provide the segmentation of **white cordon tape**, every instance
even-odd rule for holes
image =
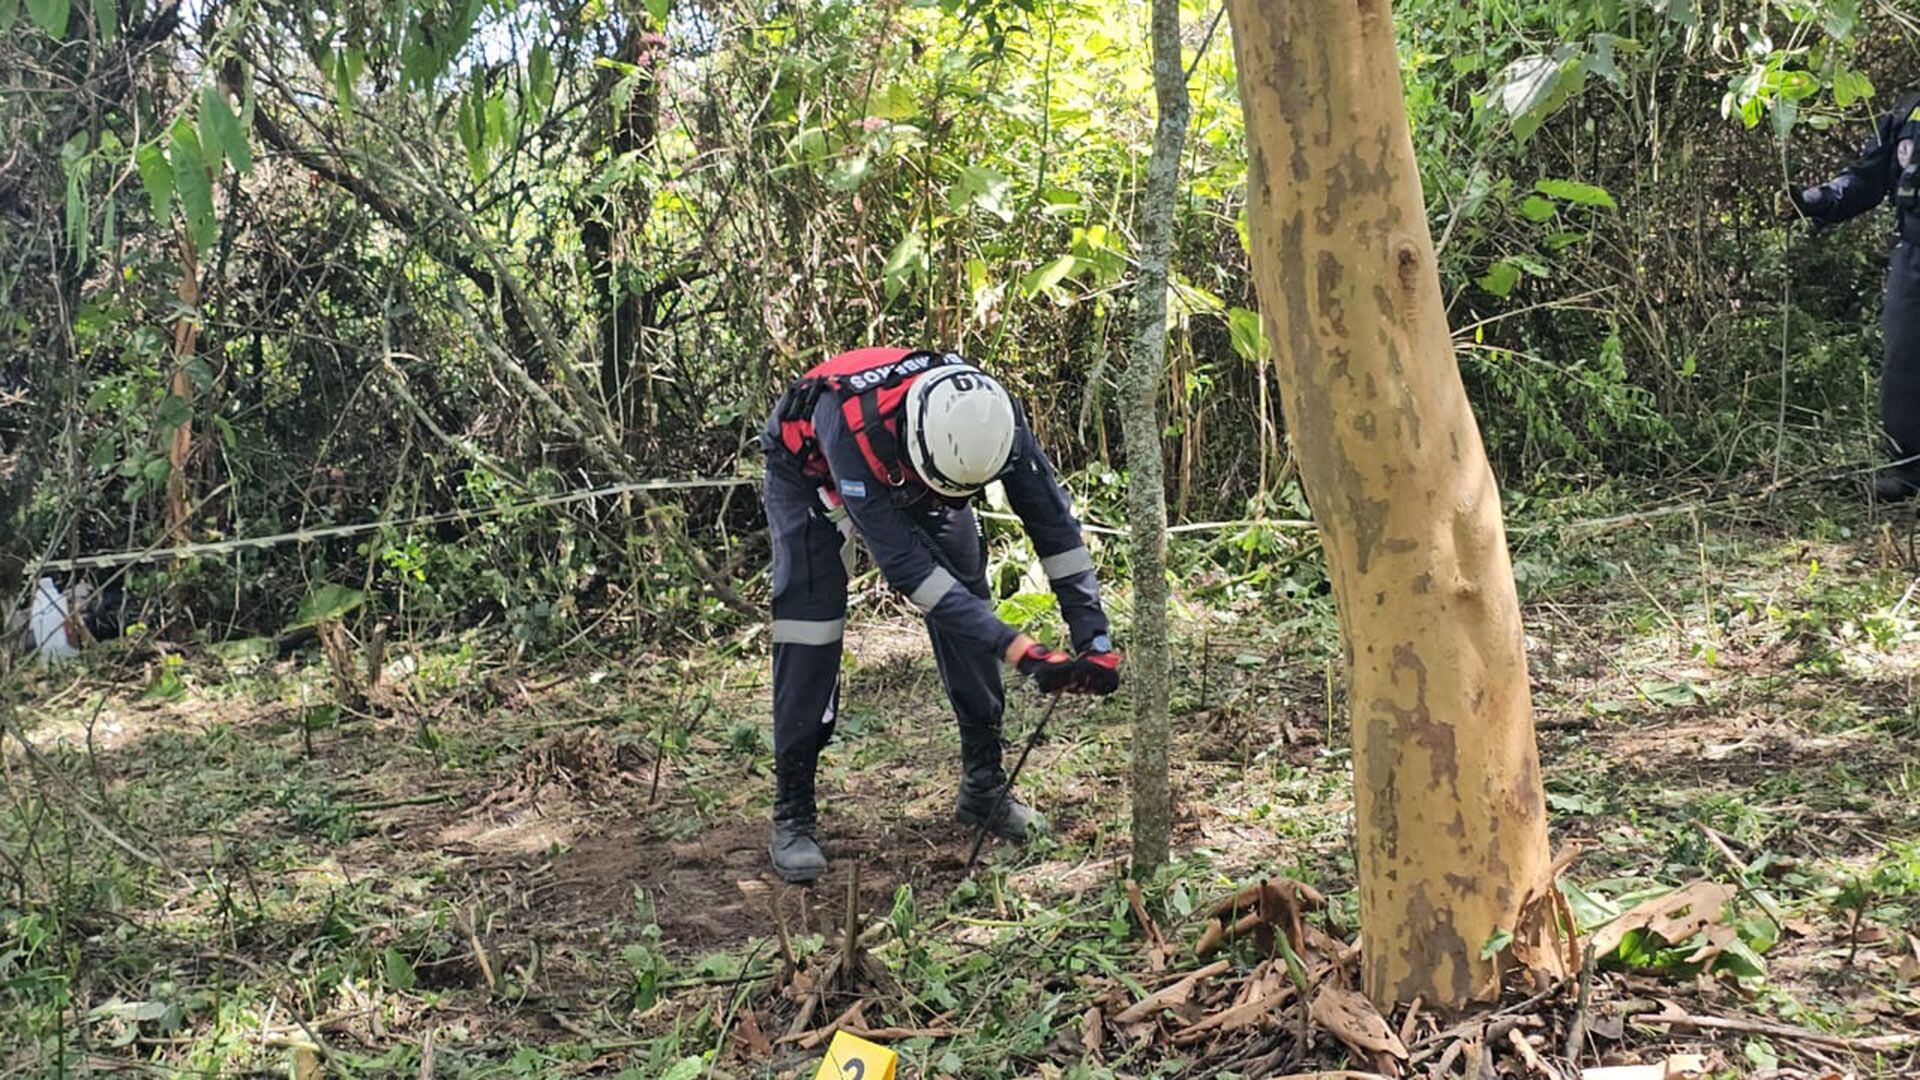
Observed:
[[[94,555],[43,562],[40,567],[51,570],[71,570],[118,567],[200,555],[219,554],[374,532],[401,527],[415,527],[482,518],[640,492],[675,491],[740,487],[758,484],[760,479],[743,477],[632,482],[538,498],[496,507],[454,511],[403,518],[299,530],[273,535]]]

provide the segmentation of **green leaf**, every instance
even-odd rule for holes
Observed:
[[[1056,286],[1073,271],[1078,261],[1071,254],[1060,256],[1024,276],[1021,285],[1024,295],[1030,298]]]
[[[118,23],[119,17],[116,0],[91,0],[97,32],[102,42],[111,43],[118,39],[119,33]]]
[[[1616,209],[1618,204],[1604,187],[1572,181],[1553,179],[1543,179],[1536,184],[1536,191],[1553,198],[1576,204]]]
[[[1833,90],[1836,104],[1843,108],[1851,108],[1856,102],[1872,98],[1875,93],[1875,88],[1869,76],[1861,72],[1850,70],[1842,70],[1833,77]]]
[[[555,88],[554,73],[550,51],[542,44],[536,44],[530,52],[528,64],[529,94],[535,112],[545,114],[552,104]]]
[[[64,39],[70,16],[70,0],[26,0],[27,9],[32,20],[43,32],[57,40]]]
[[[1518,282],[1520,275],[1519,268],[1509,261],[1502,261],[1491,267],[1487,273],[1479,279],[1478,284],[1485,291],[1494,296],[1503,298],[1509,295]]]
[[[90,217],[86,194],[86,181],[90,171],[85,160],[69,165],[65,193],[65,235],[77,261],[84,262],[91,238]]]
[[[168,458],[162,456],[148,459],[140,469],[141,476],[149,483],[157,486],[165,483],[170,478],[172,466]]]
[[[1502,929],[1497,931],[1483,944],[1480,955],[1482,959],[1491,960],[1509,947],[1514,939],[1514,934],[1508,930]]]
[[[664,28],[667,24],[671,6],[671,0],[646,0],[646,8],[656,28]]]
[[[0,0],[0,33],[4,33],[10,30],[17,20],[20,3],[20,0]]]
[[[1263,318],[1258,312],[1234,306],[1227,311],[1227,319],[1231,344],[1237,354],[1246,361],[1257,364],[1264,363],[1272,357],[1271,344],[1267,337]]]
[[[1657,680],[1639,683],[1639,691],[1651,701],[1658,704],[1679,707],[1698,704],[1706,701],[1706,695],[1696,687],[1690,684]]]
[[[170,432],[189,422],[192,417],[192,409],[190,403],[178,396],[169,394],[162,401],[156,416],[156,423],[163,434]]]
[[[1547,199],[1534,194],[1523,200],[1519,208],[1521,215],[1531,222],[1542,223],[1552,218],[1557,212],[1556,204]]]
[[[1567,901],[1579,932],[1585,933],[1619,916],[1621,910],[1604,898],[1591,893],[1568,879],[1562,878],[1559,883],[1560,890]]]
[[[701,1075],[705,1064],[700,1056],[689,1056],[680,1060],[668,1068],[660,1080],[697,1080]]]
[[[489,96],[485,104],[485,131],[488,144],[494,147],[504,147],[508,141],[508,118],[504,98],[497,96]]]
[[[335,621],[362,605],[364,598],[363,592],[332,583],[326,583],[319,586],[302,601],[295,614],[295,621],[287,629],[291,629]]]
[[[867,116],[881,119],[896,120],[911,118],[918,113],[918,100],[911,87],[902,81],[873,92],[868,99]]]
[[[172,666],[163,665],[141,695],[143,699],[153,701],[171,701],[179,699],[185,695],[187,688],[183,681]]]
[[[211,182],[194,128],[183,119],[172,129],[169,156],[173,180],[187,222],[190,241],[196,249],[203,251],[211,247],[216,237],[216,227]]]
[[[222,154],[241,173],[250,172],[251,157],[247,134],[233,110],[225,92],[218,87],[210,85],[203,89],[200,114],[200,131],[203,154],[210,156],[209,168],[217,172]]]
[[[924,270],[926,263],[923,241],[917,231],[909,230],[895,246],[882,270],[883,281],[887,297],[891,299],[901,291],[913,274]]]
[[[415,969],[405,956],[391,946],[383,951],[383,965],[387,984],[393,989],[404,993],[413,990],[417,981]]]

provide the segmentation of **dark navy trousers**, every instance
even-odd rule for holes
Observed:
[[[1920,457],[1920,245],[1903,241],[1894,248],[1886,283],[1883,312],[1885,351],[1881,377],[1881,412],[1887,452],[1894,461]],[[1920,478],[1920,461],[1910,462],[1901,469],[1907,477]]]
[[[841,559],[842,538],[821,503],[819,482],[804,476],[786,453],[777,450],[767,456],[764,497],[773,553],[772,620],[774,742],[776,755],[818,754],[831,737],[839,706],[839,673],[847,608],[847,578]],[[989,733],[997,740],[1005,700],[1000,657],[989,655],[976,645],[966,646],[941,631],[929,617],[927,624],[938,671],[964,733]],[[928,495],[906,511],[936,560],[974,595],[988,599],[985,540],[974,511]]]

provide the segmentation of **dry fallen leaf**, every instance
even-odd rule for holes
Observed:
[[[1595,932],[1592,942],[1595,954],[1603,957],[1614,952],[1631,931],[1644,928],[1672,945],[1682,942],[1719,921],[1722,913],[1737,891],[1733,886],[1704,881],[1699,881],[1675,891],[1649,900],[1624,913]]]
[[[1410,1054],[1368,999],[1362,994],[1343,988],[1329,985],[1322,988],[1313,1000],[1310,1009],[1311,1018],[1353,1051],[1370,1055],[1386,1055],[1404,1062]]]
[[[1083,1048],[1090,1058],[1098,1054],[1103,1038],[1102,1011],[1097,1007],[1092,1007],[1083,1015],[1081,1027],[1081,1040]]]

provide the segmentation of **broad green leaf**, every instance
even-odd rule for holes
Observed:
[[[221,155],[241,173],[250,172],[251,157],[247,134],[233,110],[225,92],[218,87],[210,85],[203,89],[200,116],[200,133],[203,155],[209,156],[208,167],[218,172]]]
[[[299,605],[290,629],[336,621],[361,606],[365,597],[360,591],[332,583],[324,583],[307,596]]]
[[[1264,319],[1258,312],[1243,308],[1236,307],[1228,309],[1227,318],[1231,344],[1237,354],[1250,363],[1264,363],[1272,357],[1272,350],[1265,330]]]
[[[1553,198],[1576,204],[1617,209],[1617,203],[1604,187],[1572,181],[1555,179],[1543,179],[1536,184],[1536,191]]]
[[[0,0],[0,34],[9,31],[17,20],[21,0]]]
[[[918,101],[910,85],[903,82],[898,82],[873,92],[868,100],[867,113],[870,117],[893,120],[907,119],[918,113]]]
[[[961,176],[949,193],[949,208],[956,213],[963,213],[970,207],[978,208],[1009,224],[1013,220],[1014,212],[1008,204],[1012,186],[1011,180],[1005,175],[992,169],[974,165],[966,165],[961,167]]]
[[[168,458],[163,456],[157,456],[147,460],[140,468],[140,475],[151,484],[157,486],[165,483],[171,475],[172,467]]]
[[[1021,285],[1023,294],[1030,298],[1056,286],[1074,270],[1077,261],[1073,255],[1062,255],[1024,276]]]
[[[92,6],[97,32],[103,42],[111,43],[117,40],[119,15],[116,0],[92,0]]]
[[[1491,960],[1510,946],[1514,939],[1514,934],[1508,930],[1502,929],[1496,931],[1483,945],[1481,951],[1481,959]]]
[[[1842,70],[1835,75],[1833,81],[1833,90],[1836,104],[1843,108],[1851,108],[1856,102],[1868,99],[1874,96],[1875,88],[1870,78],[1864,73],[1851,70]]]
[[[1542,223],[1552,218],[1557,212],[1556,206],[1551,200],[1535,195],[1524,199],[1519,208],[1520,215],[1535,223]]]
[[[180,199],[182,211],[186,219],[190,241],[196,249],[204,251],[210,248],[217,236],[211,181],[193,127],[183,119],[172,131],[169,158],[175,189]]]
[[[43,32],[57,40],[64,39],[71,13],[69,0],[26,0],[27,9],[32,20]]]
[[[646,8],[656,28],[664,28],[667,24],[671,8],[671,0],[646,0]]]
[[[1518,282],[1520,275],[1519,268],[1507,261],[1502,261],[1491,267],[1487,273],[1479,279],[1478,284],[1483,290],[1496,297],[1507,297]]]
[[[383,953],[383,965],[385,973],[385,980],[390,988],[404,993],[413,990],[417,981],[415,969],[405,956],[396,949],[388,946]]]

